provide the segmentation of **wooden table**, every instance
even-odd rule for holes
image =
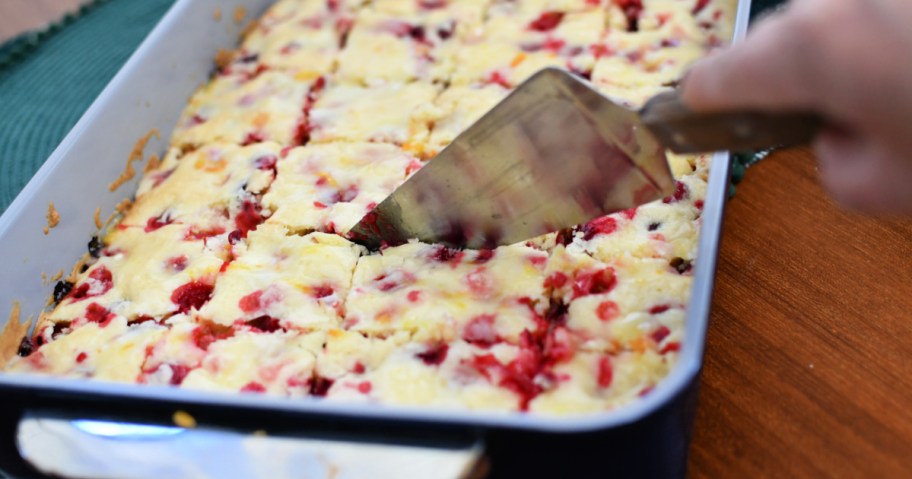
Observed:
[[[834,206],[817,182],[816,165],[810,151],[799,149],[779,152],[749,170],[726,214],[690,468],[692,477],[912,477],[912,237],[912,222],[907,219],[874,219],[846,213]]]
[[[845,213],[833,205],[816,182],[815,164],[809,150],[780,151],[749,170],[727,210],[690,468],[693,478],[774,477],[912,477],[912,220],[878,220]],[[0,0],[4,3],[0,23],[0,40],[38,25],[73,7],[80,0]]]

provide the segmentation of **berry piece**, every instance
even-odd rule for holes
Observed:
[[[416,356],[429,366],[438,365],[442,363],[446,358],[448,350],[448,345],[445,343],[439,343],[430,346],[426,351],[417,354]]]
[[[556,28],[561,22],[564,16],[564,12],[550,11],[545,11],[538,18],[529,24],[528,28],[535,31],[544,32],[550,31]]]
[[[199,309],[211,298],[214,287],[210,284],[205,283],[198,281],[192,281],[177,288],[172,293],[170,300],[178,306],[178,312],[182,313],[186,313],[193,309]]]

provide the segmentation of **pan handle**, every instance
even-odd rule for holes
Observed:
[[[23,459],[40,472],[54,477],[103,479],[110,478],[159,479],[163,477],[224,478],[363,478],[475,478],[484,475],[483,446],[480,440],[470,444],[431,447],[396,444],[385,444],[244,433],[224,429],[192,427],[192,417],[178,414],[175,418],[185,427],[153,425],[67,417],[58,412],[26,411],[19,422],[16,437],[17,448]]]
[[[779,146],[790,146],[810,143],[820,129],[823,123],[819,116],[812,113],[800,112],[769,113],[744,111],[704,113],[694,112],[682,102],[676,90],[657,95],[648,101],[640,112],[642,122],[666,147],[677,153],[701,153],[725,150],[736,151],[746,151]]]

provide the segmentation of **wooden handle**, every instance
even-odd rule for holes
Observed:
[[[807,113],[773,113],[741,111],[737,112],[696,113],[683,104],[677,92],[661,93],[649,100],[640,112],[641,120],[666,147],[677,153],[698,153],[725,150],[746,151],[778,146],[789,146],[809,143],[819,130],[822,122],[818,115]]]

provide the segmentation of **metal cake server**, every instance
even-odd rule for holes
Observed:
[[[593,89],[587,82],[559,68],[546,68],[529,78],[364,217],[350,232],[352,239],[371,248],[400,244],[412,239],[458,247],[487,248],[518,242],[671,195],[675,184],[665,156],[666,148],[678,153],[745,150],[769,146],[799,144],[811,140],[821,122],[812,114],[773,114],[742,112],[705,114],[691,112],[680,101],[676,92],[663,93],[651,99],[638,113],[617,105]]]

